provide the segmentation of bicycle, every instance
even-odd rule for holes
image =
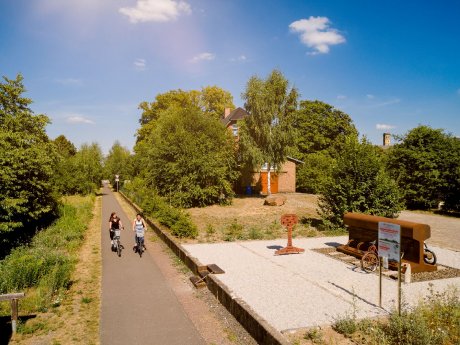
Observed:
[[[366,253],[362,256],[361,261],[361,268],[367,273],[369,273],[374,272],[379,264],[379,260],[378,251],[376,244],[376,241],[372,241]]]
[[[375,239],[374,241],[370,242],[370,244],[368,248],[366,253],[362,256],[361,261],[361,268],[367,273],[371,273],[375,271],[379,265],[380,258],[379,257],[378,249],[376,243]],[[395,263],[390,262],[390,266],[395,267]],[[404,253],[402,250],[401,255],[401,259],[400,257],[401,261],[404,255]]]
[[[435,253],[427,247],[426,243],[424,243],[424,262],[431,265],[435,265],[437,261],[437,258]]]
[[[120,257],[121,257],[121,253],[123,248],[124,248],[120,241],[121,236],[121,230],[119,229],[114,229],[114,234],[113,239],[114,241],[113,250],[118,253],[116,254]]]
[[[135,251],[138,253],[141,258],[144,250],[144,232],[138,231],[136,231],[136,246]]]

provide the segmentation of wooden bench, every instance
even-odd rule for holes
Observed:
[[[344,222],[348,229],[349,237],[348,243],[337,247],[338,251],[354,256],[360,259],[367,250],[371,242],[378,240],[378,223],[383,222],[397,224],[401,226],[401,250],[404,254],[402,263],[407,263],[411,265],[412,273],[436,271],[438,266],[428,264],[424,262],[424,243],[431,235],[430,227],[426,224],[417,223],[389,218],[355,213],[346,213],[344,216]]]
[[[17,328],[18,312],[18,300],[25,297],[25,293],[13,293],[9,294],[4,294],[0,295],[0,302],[3,301],[7,300],[11,301],[11,309],[12,329],[13,333],[16,333]]]

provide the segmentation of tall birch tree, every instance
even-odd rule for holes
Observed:
[[[278,169],[286,160],[287,155],[294,143],[294,134],[292,126],[295,116],[299,94],[295,87],[290,87],[289,82],[279,70],[273,70],[265,80],[255,76],[250,78],[242,97],[245,102],[245,109],[250,115],[245,118],[242,124],[240,133],[239,144],[242,159],[245,164],[254,169],[259,169],[267,163],[268,189],[268,195],[271,194],[270,182],[272,169]]]

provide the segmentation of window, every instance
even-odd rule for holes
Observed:
[[[236,123],[232,125],[232,130],[233,136],[236,136],[234,137],[238,136],[238,126]]]

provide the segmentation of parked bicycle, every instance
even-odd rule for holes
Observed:
[[[435,253],[427,247],[426,243],[424,243],[424,262],[428,264],[435,265],[437,261],[437,258]]]
[[[365,272],[370,273],[375,271],[379,264],[379,260],[378,249],[376,243],[376,241],[372,241],[366,253],[362,256],[361,261],[361,267]],[[426,243],[424,243],[424,262],[428,264],[435,265],[437,261],[437,258],[435,253],[427,247]],[[404,255],[404,251],[401,254],[401,260]]]

